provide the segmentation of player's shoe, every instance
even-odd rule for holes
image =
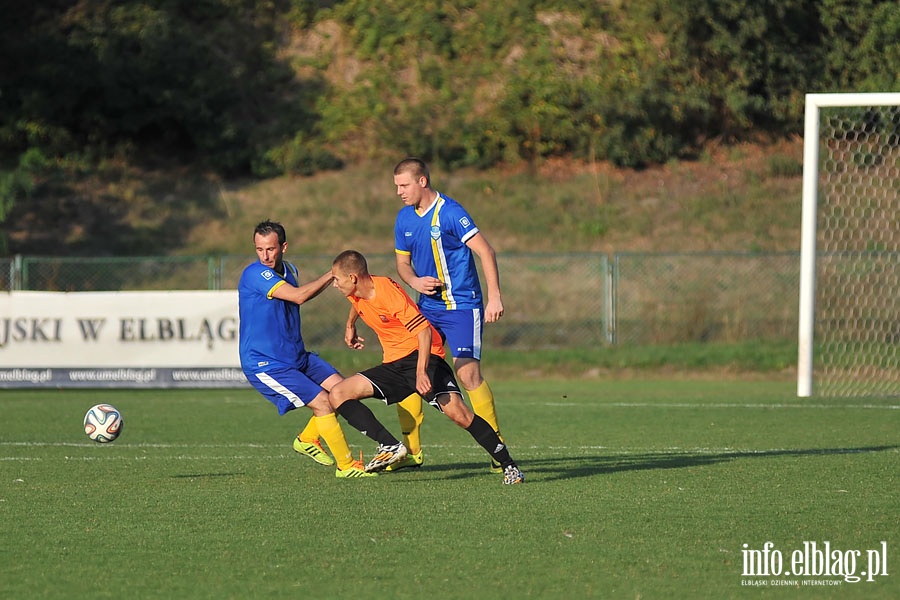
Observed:
[[[514,464],[506,466],[502,473],[504,474],[503,481],[504,484],[509,485],[523,483],[525,479],[524,473]]]
[[[424,454],[422,450],[417,453],[408,453],[406,457],[395,463],[388,465],[384,470],[389,472],[391,471],[395,471],[406,468],[417,468],[422,466],[424,462]]]
[[[336,478],[349,478],[372,477],[377,476],[377,473],[370,473],[366,471],[361,461],[354,461],[347,469],[336,469],[335,474]]]
[[[492,458],[490,465],[490,471],[493,473],[503,473],[504,471],[503,467],[502,467],[501,463]]]
[[[396,463],[404,459],[408,453],[408,449],[401,443],[390,445],[379,444],[375,455],[365,467],[365,472],[375,472],[383,470],[388,466]]]
[[[320,464],[328,466],[336,464],[334,459],[330,456],[326,452],[318,439],[313,442],[302,442],[299,438],[295,438],[293,444],[293,448],[296,452],[309,457]]]

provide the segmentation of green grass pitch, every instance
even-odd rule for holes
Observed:
[[[428,406],[423,433],[426,466],[366,480],[337,480],[332,471],[292,452],[290,443],[310,412],[303,409],[282,418],[252,390],[0,391],[0,598],[395,598],[886,598],[900,598],[900,407],[897,399],[796,399],[793,383],[580,379],[493,382],[503,432],[528,481],[522,486],[502,486],[501,476],[488,472],[488,456],[461,430]],[[834,570],[847,573],[857,550],[856,574],[866,570],[868,550],[887,560],[876,576],[853,583],[840,576],[786,576],[796,552],[812,541],[840,555]],[[80,427],[84,412],[97,401],[115,404],[125,416],[124,432],[116,442],[104,446],[88,441]],[[776,555],[783,559],[781,576],[746,574],[748,556],[773,568]],[[390,429],[399,434],[395,410],[370,399],[367,403]],[[342,422],[352,449],[370,456],[375,445]]]

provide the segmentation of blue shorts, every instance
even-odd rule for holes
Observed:
[[[272,365],[263,371],[245,372],[246,377],[256,390],[276,406],[280,415],[284,415],[289,411],[307,404],[323,391],[321,385],[329,376],[339,373],[334,367],[314,353],[307,353],[300,366],[290,367],[282,364]]]
[[[420,308],[423,314],[429,321],[441,334],[449,348],[451,355],[455,358],[472,358],[476,360],[481,360],[483,313],[483,309],[429,310]]]

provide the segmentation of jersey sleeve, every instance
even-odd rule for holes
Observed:
[[[279,278],[275,283],[275,284],[270,287],[266,293],[266,297],[270,300],[273,299],[273,295],[275,290],[282,286],[287,282]]]
[[[408,339],[406,353],[418,350],[418,336],[423,330],[430,329],[432,334],[430,353],[444,357],[443,340],[438,332],[422,313],[402,287],[393,280],[389,280],[396,291],[396,300],[402,304],[395,315],[398,320],[406,329],[410,335]]]
[[[272,295],[275,290],[285,283],[283,279],[275,274],[272,270],[258,263],[247,268],[245,282],[249,289],[272,300]]]
[[[393,315],[410,333],[417,334],[422,329],[430,324],[408,295],[398,283],[392,279],[388,278],[385,287],[390,290],[390,308]]]
[[[464,243],[479,231],[474,221],[467,211],[459,203],[454,203],[449,209],[448,219],[446,221],[446,226],[449,231],[462,242]]]
[[[430,325],[425,316],[413,305],[407,304],[397,317],[411,334],[416,335],[422,330]]]
[[[402,224],[404,214],[402,210],[398,215],[395,221],[394,231],[395,241],[395,252],[399,254],[404,254],[408,255],[411,254],[411,250],[407,241]]]

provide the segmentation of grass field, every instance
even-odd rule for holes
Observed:
[[[418,471],[385,474],[369,480],[337,480],[332,471],[292,452],[289,442],[308,414],[300,411],[282,418],[253,391],[5,391],[0,394],[3,418],[0,453],[0,598],[501,598],[900,598],[900,503],[897,491],[900,460],[900,407],[897,399],[797,400],[793,383],[581,379],[494,382],[504,434],[528,481],[522,486],[505,486],[487,467],[487,455],[464,433],[429,408],[423,434],[427,465]],[[861,551],[854,573],[867,570],[867,549],[886,559],[872,582],[821,576],[745,576],[746,550],[761,550],[771,541],[766,565],[780,552],[785,570],[807,541],[841,554],[837,569],[847,575],[855,550]],[[80,429],[84,411],[99,401],[115,403],[126,417],[123,436],[109,446],[90,443]],[[345,425],[351,447],[370,456],[374,444]],[[387,425],[398,433],[394,409],[367,401]]]

